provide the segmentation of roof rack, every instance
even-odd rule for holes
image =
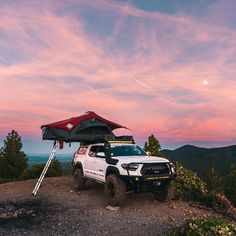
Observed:
[[[110,140],[107,142],[112,143],[126,143],[135,144],[133,136],[116,136],[114,140]]]
[[[134,144],[134,142],[126,140],[125,141],[123,140],[112,140],[107,142],[112,143],[114,144],[115,143],[121,143]]]
[[[113,143],[122,143],[135,144],[133,136],[115,136],[115,138],[113,139],[108,139],[102,138],[104,139],[99,139],[91,141],[91,140],[80,142],[80,146],[85,145],[100,143],[106,143],[104,142]]]

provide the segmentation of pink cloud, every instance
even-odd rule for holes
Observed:
[[[69,2],[81,8],[76,16],[67,12],[58,16],[53,9],[63,10],[68,2],[42,2],[38,10],[39,3],[35,1],[31,6],[20,7],[16,4],[10,5],[0,11],[0,32],[4,32],[5,38],[0,39],[0,48],[10,55],[15,53],[21,59],[11,61],[7,56],[0,57],[0,80],[1,84],[0,103],[0,129],[4,131],[9,130],[13,127],[25,135],[32,137],[41,135],[39,128],[42,124],[80,114],[87,110],[93,110],[104,116],[131,128],[134,134],[143,139],[151,133],[155,133],[161,138],[173,141],[188,140],[215,140],[234,139],[236,123],[234,106],[236,99],[235,95],[236,84],[232,79],[236,71],[235,63],[226,63],[233,59],[236,46],[236,33],[223,25],[218,26],[199,17],[186,15],[171,15],[157,12],[151,13],[136,8],[129,4],[106,1],[98,1],[94,4],[87,1]],[[89,9],[94,15],[98,10],[110,15],[116,12],[114,29],[108,38],[104,38],[100,35],[91,36],[81,13],[85,9]],[[206,46],[206,51],[196,59],[188,60],[195,55],[190,49],[189,54],[184,51],[200,45]],[[125,44],[118,44],[120,36],[126,38]],[[208,86],[203,85],[203,80],[208,80]],[[5,60],[9,60],[8,65],[1,63]],[[131,43],[132,48],[127,47],[126,43]],[[183,61],[179,60],[183,54]],[[131,33],[126,35],[123,31]],[[211,47],[208,43],[216,45]]]

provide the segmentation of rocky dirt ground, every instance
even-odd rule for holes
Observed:
[[[104,195],[103,186],[95,183],[88,183],[87,190],[80,192],[74,192],[71,177],[60,177],[56,178],[49,178],[45,179],[36,197],[31,195],[36,180],[14,182],[0,185],[0,236],[21,235],[119,235],[162,235],[168,229],[170,222],[180,224],[186,215],[191,215],[200,216],[213,214],[211,212],[191,206],[187,203],[179,201],[175,201],[168,203],[162,203],[153,200],[152,194],[147,193],[143,194],[129,194],[125,205],[117,211],[110,211],[106,209],[106,200]]]

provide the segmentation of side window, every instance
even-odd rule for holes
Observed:
[[[89,156],[94,157],[105,158],[105,150],[104,146],[92,146],[89,152]]]
[[[98,146],[93,146],[90,148],[89,155],[89,156],[94,157],[95,157],[97,152]]]
[[[82,155],[84,155],[86,153],[87,149],[87,147],[86,146],[82,146],[78,149],[77,154]]]

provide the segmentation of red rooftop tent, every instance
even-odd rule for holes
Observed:
[[[82,115],[64,120],[44,125],[41,126],[42,132],[43,140],[51,140],[69,142],[86,142],[103,141],[109,139],[114,139],[115,137],[112,131],[118,128],[127,128],[123,126],[108,120],[98,115],[95,112],[89,111]]]
[[[102,142],[113,139],[117,138],[112,131],[118,128],[127,128],[121,125],[117,124],[102,117],[91,111],[88,111],[82,115],[64,120],[44,125],[41,126],[42,132],[43,140],[51,140],[55,141],[53,149],[45,166],[38,180],[32,193],[34,195],[36,195],[40,187],[46,173],[49,167],[51,162],[53,159],[58,148],[60,143],[67,142],[87,142],[85,143],[94,142]],[[60,149],[62,147],[60,144]]]

